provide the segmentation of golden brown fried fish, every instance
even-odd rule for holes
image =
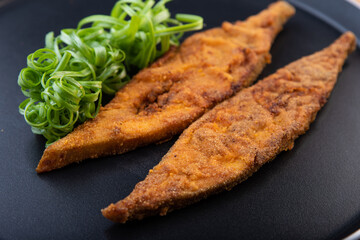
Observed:
[[[250,176],[265,163],[271,160],[282,151],[292,149],[295,139],[306,131],[320,109],[325,103],[333,88],[344,61],[349,53],[355,48],[355,36],[351,33],[346,33],[326,49],[292,63],[249,88],[243,90],[232,98],[220,104],[196,121],[185,131],[159,164],[151,170],[145,180],[137,184],[132,193],[123,200],[111,205],[102,211],[103,215],[110,220],[123,223],[129,220],[138,219],[151,215],[164,215],[169,211],[179,208],[204,198],[211,194],[224,190],[229,189]]]
[[[186,40],[179,49],[173,49],[150,67],[137,74],[128,85],[118,91],[114,99],[101,110],[96,118],[85,123],[77,128],[67,136],[48,147],[45,151],[36,170],[40,172],[48,171],[89,158],[123,153],[141,146],[155,142],[164,141],[181,132],[190,124],[215,105],[233,95],[242,88],[251,84],[270,60],[269,50],[276,35],[282,28],[283,24],[294,14],[294,8],[285,2],[278,2],[269,6],[269,8],[243,22],[237,22],[233,24],[226,22],[220,27],[196,34]]]

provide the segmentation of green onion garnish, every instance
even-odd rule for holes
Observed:
[[[183,32],[201,29],[203,24],[203,19],[199,16],[184,14],[177,14],[174,19],[170,17],[170,11],[164,6],[170,0],[161,0],[156,3],[152,0],[120,0],[114,5],[110,16],[104,15],[95,15],[84,18],[79,23],[77,29],[64,29],[55,37],[53,31],[47,34],[45,40],[45,47],[34,52],[27,57],[27,68],[22,69],[18,78],[18,83],[24,95],[28,98],[19,105],[19,111],[24,117],[26,122],[31,126],[33,133],[43,135],[47,140],[47,146],[64,136],[73,130],[74,126],[96,116],[101,106],[102,93],[113,94],[130,80],[131,76],[141,69],[146,67],[157,58],[169,50],[170,45],[178,45]]]

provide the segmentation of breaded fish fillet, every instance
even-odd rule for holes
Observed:
[[[251,84],[270,60],[269,51],[273,40],[284,24],[294,13],[294,8],[285,2],[277,2],[269,6],[269,8],[243,22],[239,21],[233,24],[227,22],[223,23],[221,28],[217,28],[193,35],[186,40],[178,50],[174,48],[150,67],[140,72],[125,87],[118,91],[115,97],[111,102],[101,109],[97,117],[76,128],[72,133],[48,147],[45,151],[36,170],[40,172],[48,171],[89,158],[123,153],[141,146],[155,142],[164,141],[181,132],[193,122],[218,103],[232,96],[242,88]]]
[[[283,68],[249,88],[243,90],[230,99],[218,105],[195,122],[184,132],[158,165],[151,170],[145,180],[137,184],[132,193],[123,200],[111,205],[102,211],[103,215],[110,220],[123,223],[129,220],[140,219],[150,215],[164,215],[170,211],[184,206],[204,198],[211,194],[230,188],[249,177],[265,163],[271,160],[282,151],[292,149],[295,139],[306,131],[320,109],[324,105],[334,86],[339,72],[347,56],[355,47],[355,36],[351,33],[346,33],[333,44],[321,51],[292,63]]]

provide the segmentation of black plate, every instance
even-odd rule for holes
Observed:
[[[113,223],[102,217],[100,209],[127,196],[137,182],[143,180],[149,169],[155,166],[176,140],[159,145],[152,145],[118,156],[90,160],[48,173],[37,175],[35,169],[44,149],[44,138],[33,135],[16,108],[24,98],[17,84],[17,76],[20,69],[25,66],[27,54],[43,46],[44,35],[49,31],[75,26],[81,18],[91,14],[109,12],[114,1],[83,0],[53,1],[38,0],[15,2],[0,9],[0,156],[0,239],[117,239],[122,238],[151,239],[203,239],[208,238],[221,239],[225,238],[268,239],[336,239],[346,236],[358,227],[360,222],[360,147],[360,54],[359,49],[350,56],[329,101],[319,114],[308,133],[297,140],[293,150],[280,154],[273,162],[264,166],[252,177],[229,192],[224,192],[181,210],[176,211],[165,217],[155,217],[122,225]],[[273,62],[263,72],[264,77],[292,61],[321,49],[331,43],[340,35],[339,31],[315,17],[299,9],[295,17],[289,21],[274,43],[272,50]],[[245,18],[265,8],[271,1],[201,0],[178,0],[169,4],[172,11],[199,14],[205,18],[207,28],[218,26],[225,20],[232,21]]]

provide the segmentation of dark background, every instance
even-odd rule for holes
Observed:
[[[160,145],[152,145],[118,156],[85,161],[53,172],[37,175],[35,169],[44,149],[45,141],[41,136],[34,136],[18,111],[18,105],[24,98],[17,84],[17,76],[21,68],[26,66],[26,55],[43,46],[45,33],[52,31],[57,34],[61,28],[74,27],[80,19],[88,15],[109,13],[115,1],[82,0],[52,1],[44,0],[0,2],[0,239],[241,239],[338,239],[346,236],[360,227],[360,147],[360,80],[360,54],[359,49],[350,56],[329,101],[319,114],[308,133],[297,140],[293,150],[281,154],[271,163],[266,165],[250,178],[229,192],[224,192],[181,210],[176,211],[165,217],[155,217],[122,225],[113,223],[102,217],[100,209],[127,196],[137,182],[143,180],[150,168],[157,164],[176,139]],[[305,0],[299,4],[296,15],[288,23],[275,41],[271,52],[273,56],[272,63],[264,70],[262,77],[272,73],[277,69],[292,61],[321,49],[335,40],[343,29],[351,29],[359,36],[360,11],[343,1],[315,1]],[[263,0],[253,1],[219,0],[177,0],[167,4],[171,11],[198,14],[204,17],[207,28],[218,26],[224,21],[241,20],[264,9],[271,1]],[[320,19],[311,15],[319,13]]]

